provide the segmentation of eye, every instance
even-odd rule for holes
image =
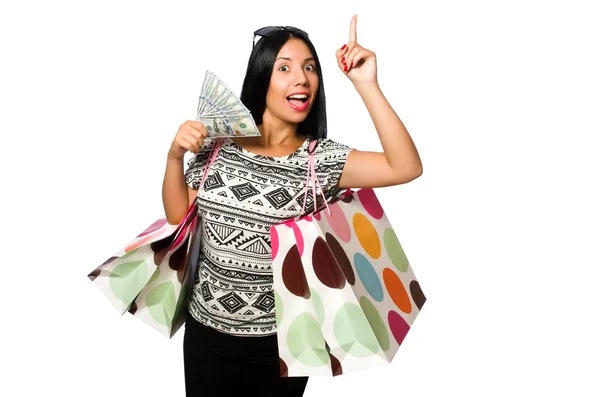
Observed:
[[[305,70],[312,71],[314,71],[315,70],[315,66],[313,65],[306,65],[305,68]]]
[[[285,65],[283,65],[279,67],[278,70],[281,71],[285,71],[289,70],[289,67]]]

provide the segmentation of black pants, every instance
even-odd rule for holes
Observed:
[[[198,322],[188,313],[185,328],[183,349],[184,353],[185,385],[187,397],[221,396],[238,396],[251,397],[256,396],[291,397],[302,396],[309,377],[280,377],[280,370],[276,335],[256,337],[236,336],[226,334],[213,329]]]

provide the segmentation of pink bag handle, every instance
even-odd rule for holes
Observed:
[[[321,185],[316,176],[315,166],[315,162],[314,153],[317,142],[317,140],[313,140],[309,143],[308,154],[309,152],[308,164],[307,179],[304,196],[304,202],[302,212],[304,214],[306,206],[309,183],[312,182],[313,200],[314,212],[318,211],[317,210],[316,189],[317,185],[318,185],[321,195],[329,213],[331,216],[331,211],[328,204]]]
[[[178,244],[179,244],[184,235],[184,231],[195,226],[197,215],[197,210],[196,200],[189,206],[189,207],[183,219],[179,223],[173,239],[170,245],[169,250]],[[223,139],[216,139],[211,146],[211,151],[209,155],[209,160],[205,166],[204,173],[199,189],[201,189],[207,177],[210,168],[214,162],[223,143]]]
[[[208,175],[208,171],[214,162],[223,143],[223,139],[215,139],[211,147],[211,150],[209,154],[209,158],[205,166],[203,173],[203,177],[199,186],[198,191],[202,188],[206,179]],[[183,219],[180,223],[180,225],[187,225],[191,224],[193,219],[195,219],[197,214],[196,202],[195,199],[188,209]]]
[[[203,173],[203,177],[199,186],[199,190],[200,188],[201,190],[208,175],[208,173],[210,168],[214,162],[218,154],[223,143],[224,138],[218,139],[220,138],[216,138],[211,147],[211,150],[209,154],[209,159],[206,165]]]

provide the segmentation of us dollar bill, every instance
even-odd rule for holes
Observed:
[[[197,111],[197,120],[202,122],[206,127],[210,137],[245,137],[260,136],[260,133],[250,112],[243,104],[231,89],[215,75],[208,71],[206,71],[200,94]]]
[[[260,136],[260,133],[252,117],[231,117],[207,116],[199,115],[197,120],[204,124],[208,132],[208,137],[247,137]]]

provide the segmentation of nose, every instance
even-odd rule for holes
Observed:
[[[308,81],[304,68],[299,68],[294,75],[295,86],[306,86],[308,83]]]

